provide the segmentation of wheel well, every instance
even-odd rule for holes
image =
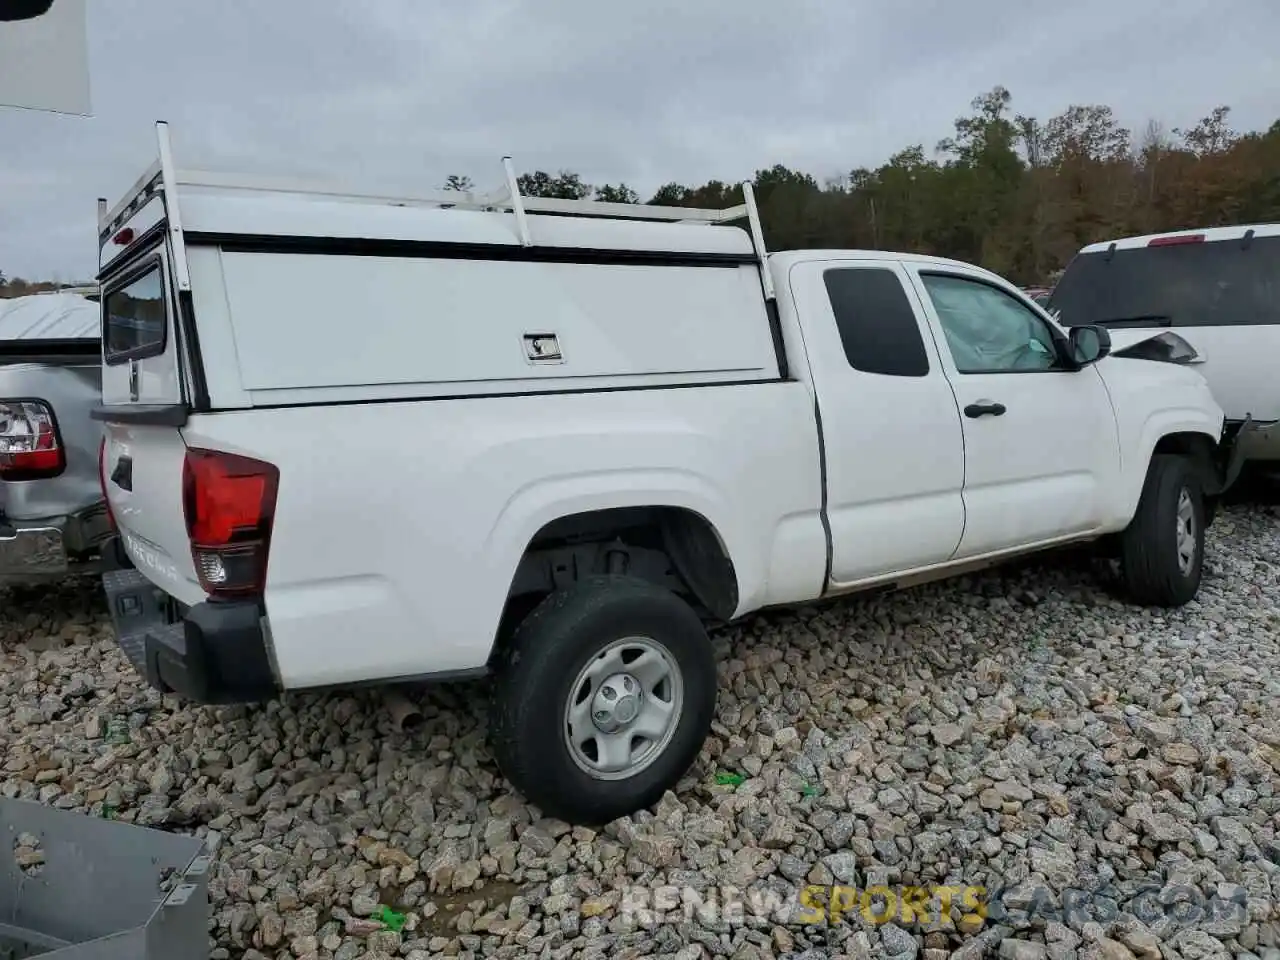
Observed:
[[[1156,444],[1152,454],[1178,454],[1204,460],[1211,463],[1213,458],[1214,445],[1207,435],[1194,432],[1166,434]]]
[[[624,573],[662,585],[687,599],[702,616],[713,621],[729,620],[737,608],[739,596],[737,574],[720,535],[706,517],[687,509],[667,505],[608,509],[572,514],[547,523],[534,535],[520,559],[508,593],[499,630],[500,641],[547,595],[590,575]]]
[[[1160,438],[1153,451],[1153,455],[1170,454],[1184,456],[1190,460],[1199,475],[1204,489],[1213,489],[1218,485],[1216,447],[1212,440],[1205,434],[1193,432],[1169,434]],[[1217,497],[1213,495],[1205,495],[1206,521],[1211,523],[1216,513]]]

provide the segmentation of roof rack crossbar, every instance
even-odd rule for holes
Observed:
[[[358,202],[371,202],[408,206],[441,207],[464,210],[511,210],[511,192],[505,188],[489,193],[446,191],[407,195],[362,190],[341,184],[303,179],[245,175],[179,168],[176,172],[176,183],[180,186],[199,188],[217,188],[231,191],[287,193]],[[678,222],[683,221],[721,223],[748,218],[746,204],[726,209],[649,205],[587,200],[533,197],[521,194],[521,205],[526,212],[550,212],[576,215]]]
[[[174,168],[167,123],[156,123],[159,157],[109,212],[104,201],[98,204],[99,240],[103,246],[126,222],[157,195],[162,196],[180,291],[190,287],[178,198],[178,187],[285,193],[323,197],[338,201],[482,211],[512,211],[521,244],[532,245],[527,214],[533,213],[712,225],[716,226],[746,219],[766,298],[776,297],[766,264],[767,254],[759,212],[751,182],[742,182],[744,203],[725,209],[688,207],[522,196],[511,157],[502,158],[506,184],[498,190],[483,194],[472,191],[441,191],[415,196],[397,196],[314,181],[264,176],[253,176]]]

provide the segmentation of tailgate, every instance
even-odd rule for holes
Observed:
[[[183,470],[186,447],[180,428],[186,414],[182,353],[165,247],[161,242],[150,251],[129,258],[129,262],[103,281],[102,311],[103,343],[102,405],[94,416],[104,422],[103,484],[126,552],[138,569],[154,583],[184,603],[196,603],[206,598],[195,574],[183,505]]]
[[[194,604],[206,599],[194,569],[183,504],[183,466],[187,448],[179,430],[173,427],[128,425],[108,423],[104,432],[104,484],[124,549],[139,571],[158,586],[185,604]]]

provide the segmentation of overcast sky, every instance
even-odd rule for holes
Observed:
[[[95,198],[117,199],[154,156],[153,120],[170,120],[179,166],[336,176],[413,189],[435,189],[451,173],[469,174],[481,188],[498,185],[501,154],[511,152],[520,170],[570,168],[592,183],[627,181],[646,197],[661,183],[740,179],[775,161],[803,169],[820,178],[875,164],[912,142],[933,148],[974,96],[1000,83],[1012,90],[1014,110],[1046,119],[1073,103],[1107,103],[1135,131],[1156,117],[1169,127],[1190,125],[1220,103],[1230,104],[1236,129],[1264,128],[1280,116],[1280,0],[1020,0],[638,0],[629,4],[588,0],[268,0],[90,0],[88,24],[94,117],[79,118],[0,107],[0,270],[13,277],[74,279],[96,271]]]

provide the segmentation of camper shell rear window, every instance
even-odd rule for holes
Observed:
[[[166,347],[167,325],[167,311],[163,273],[158,258],[104,295],[102,302],[104,359],[109,365],[163,354]]]
[[[1070,264],[1052,294],[1047,308],[1060,312],[1060,321],[1069,326],[1100,324],[1114,329],[1158,327],[1201,327],[1280,324],[1280,236],[1179,243],[1079,254]]]

